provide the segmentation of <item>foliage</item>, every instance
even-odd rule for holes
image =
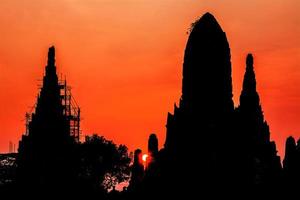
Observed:
[[[92,136],[87,136],[85,143],[81,144],[80,149],[80,165],[81,167],[80,178],[86,182],[90,183],[95,189],[100,188],[107,190],[112,188],[119,183],[126,181],[128,181],[130,174],[130,169],[129,165],[131,161],[128,151],[127,147],[124,145],[117,145],[101,136],[95,134]]]

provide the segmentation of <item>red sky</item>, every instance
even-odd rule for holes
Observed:
[[[82,128],[84,134],[98,133],[118,143],[125,143],[132,150],[139,147],[146,151],[147,139],[150,133],[154,132],[158,134],[160,146],[164,143],[167,112],[173,112],[173,103],[179,101],[181,90],[181,77],[184,48],[188,37],[186,33],[192,22],[207,11],[213,13],[226,33],[231,47],[233,74],[234,100],[237,106],[245,67],[245,58],[248,51],[254,54],[258,87],[265,116],[270,125],[272,138],[276,141],[280,154],[283,155],[285,138],[290,135],[300,137],[300,36],[300,0],[254,0],[248,1],[230,0],[224,1],[190,0],[72,0],[1,0],[0,5],[0,116],[0,152],[7,152],[9,140],[17,143],[25,129],[24,113],[35,103],[39,81],[42,77],[46,60],[47,49],[51,44],[56,46],[58,71],[66,75],[73,88],[73,94],[82,108]]]

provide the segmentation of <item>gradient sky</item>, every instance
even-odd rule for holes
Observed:
[[[51,44],[56,46],[58,71],[66,75],[73,89],[73,94],[82,108],[82,126],[83,134],[99,133],[118,143],[124,143],[132,150],[139,147],[146,151],[147,139],[150,133],[158,133],[160,147],[164,143],[167,112],[173,112],[174,102],[178,102],[181,92],[181,77],[184,48],[188,37],[187,32],[192,22],[207,11],[213,13],[227,35],[230,44],[232,57],[234,101],[237,106],[245,67],[245,58],[248,51],[253,53],[260,96],[265,116],[270,125],[272,138],[276,141],[280,155],[284,153],[284,144],[287,136],[292,135],[298,139],[300,135],[300,33],[300,0],[244,0],[211,1],[205,0],[39,0],[0,0],[0,127],[0,152],[7,152],[9,140],[17,143],[25,129],[24,113],[35,103],[39,81],[42,77],[46,60],[47,49]]]

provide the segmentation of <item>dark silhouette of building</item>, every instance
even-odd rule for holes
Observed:
[[[285,177],[284,183],[286,191],[295,196],[297,195],[297,192],[300,185],[300,141],[299,139],[296,145],[295,139],[291,136],[287,138],[286,143],[285,156],[283,161],[284,179]]]
[[[149,136],[148,145],[148,152],[149,156],[155,156],[158,152],[158,140],[156,134],[152,133],[154,134],[152,134]]]
[[[34,113],[26,115],[26,131],[19,144],[18,154],[16,159],[17,175],[13,169],[1,174],[4,180],[10,181],[16,177],[18,186],[29,193],[58,194],[71,192],[76,198],[74,191],[83,190],[83,197],[92,197],[95,193],[103,198],[120,199],[135,199],[140,198],[147,199],[162,198],[169,199],[173,197],[214,199],[221,194],[223,198],[233,197],[248,198],[260,197],[271,198],[277,197],[281,190],[285,193],[285,197],[296,197],[300,181],[300,140],[296,143],[294,137],[289,137],[286,142],[286,150],[282,168],[276,148],[275,142],[270,140],[270,132],[268,124],[264,118],[259,96],[256,87],[256,81],[252,54],[248,54],[246,60],[246,67],[240,99],[239,106],[235,109],[232,99],[232,87],[230,50],[226,35],[212,14],[206,13],[192,25],[184,54],[182,92],[178,107],[175,103],[173,114],[168,113],[166,139],[163,149],[158,149],[158,139],[155,134],[151,134],[148,141],[148,153],[149,159],[144,167],[140,148],[135,150],[131,173],[130,185],[123,193],[115,190],[116,180],[123,181],[129,178],[129,165],[131,160],[128,155],[126,146],[122,145],[118,146],[102,137],[95,136],[87,138],[85,144],[79,144],[80,134],[80,110],[67,87],[66,81],[60,82],[56,72],[54,47],[49,48],[47,65],[42,87],[37,99]],[[98,184],[102,184],[107,183],[103,190],[98,190]],[[113,188],[109,195],[104,189]],[[90,195],[84,195],[86,191],[93,191]]]
[[[195,22],[189,37],[185,51],[183,69],[182,95],[178,108],[175,104],[174,114],[168,114],[167,131],[167,138],[164,146],[171,151],[180,151],[183,149],[189,149],[190,147],[181,146],[175,142],[184,143],[184,139],[188,140],[189,145],[191,141],[200,142],[198,139],[205,141],[205,137],[218,137],[219,134],[209,133],[205,131],[213,132],[219,124],[233,112],[231,73],[230,51],[226,36],[214,17],[209,13],[207,13]],[[186,132],[184,138],[181,138],[183,132]],[[210,140],[214,140],[214,138],[206,138]],[[196,154],[200,152],[193,152]]]
[[[8,153],[6,154],[0,154],[0,193],[2,196],[2,191],[3,187],[9,186],[13,185],[16,177],[16,162],[15,162],[17,154],[15,153]]]
[[[55,48],[50,46],[48,54],[48,60],[42,87],[38,96],[35,111],[31,116],[31,118],[27,125],[26,135],[23,135],[19,145],[17,161],[18,165],[18,181],[22,188],[24,188],[28,191],[34,190],[36,191],[51,190],[52,192],[61,190],[66,191],[72,181],[73,173],[74,144],[78,140],[78,136],[74,137],[74,130],[78,128],[79,132],[79,124],[76,124],[76,128],[73,127],[71,123],[72,119],[70,118],[71,114],[70,105],[63,101],[67,97],[64,90],[65,84],[60,84],[56,71],[55,60]],[[67,101],[69,101],[71,97],[69,97]]]
[[[277,192],[269,193],[271,189],[279,189],[282,172],[280,159],[277,155],[275,143],[271,141],[269,127],[264,118],[256,88],[256,81],[253,66],[253,56],[249,54],[246,61],[246,70],[244,78],[239,107],[234,109],[232,98],[232,89],[230,48],[225,34],[216,20],[210,13],[206,13],[192,25],[191,31],[185,51],[183,69],[182,94],[179,104],[174,106],[174,114],[168,113],[167,124],[167,133],[164,148],[159,151],[153,163],[155,167],[147,169],[145,172],[141,191],[153,198],[157,195],[168,197],[174,196],[199,197],[208,195],[212,199],[221,193],[227,197],[237,197],[240,192],[254,197],[260,194],[265,194],[265,197],[270,197]],[[153,140],[150,136],[149,143]]]
[[[132,173],[130,182],[130,186],[132,190],[137,190],[138,188],[142,183],[144,176],[144,166],[142,160],[142,151],[140,149],[136,149],[134,153],[134,161],[132,167]]]
[[[149,136],[148,145],[148,154],[147,163],[147,167],[153,163],[155,162],[158,152],[158,140],[156,134],[155,135],[154,133]]]
[[[174,168],[174,171],[170,170],[166,170],[168,177],[172,177],[172,174],[176,174],[175,180],[179,178],[181,182],[191,182],[196,179],[206,187],[210,188],[215,187],[222,187],[230,169],[228,164],[230,159],[227,155],[231,153],[230,147],[232,130],[231,132],[231,127],[234,109],[232,98],[232,89],[231,66],[229,45],[225,34],[216,20],[210,13],[207,13],[194,23],[186,45],[183,68],[182,94],[178,108],[175,104],[174,114],[168,113],[167,126],[167,133],[165,145],[165,151],[167,155],[171,160],[169,169]],[[194,185],[186,185],[186,190],[189,190]],[[197,162],[192,161],[197,160]]]
[[[253,189],[264,188],[273,188],[279,187],[281,176],[281,165],[279,156],[277,156],[277,152],[275,142],[270,141],[270,133],[268,125],[264,118],[258,94],[256,88],[256,81],[253,63],[253,55],[248,53],[246,61],[246,71],[244,77],[243,86],[240,98],[240,104],[236,111],[235,127],[237,127],[237,140],[236,147],[240,150],[236,152],[236,171],[237,171],[240,183],[244,183],[246,187]]]

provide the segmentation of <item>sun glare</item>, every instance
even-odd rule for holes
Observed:
[[[148,155],[147,154],[143,154],[142,158],[143,162],[146,162],[148,157]]]

